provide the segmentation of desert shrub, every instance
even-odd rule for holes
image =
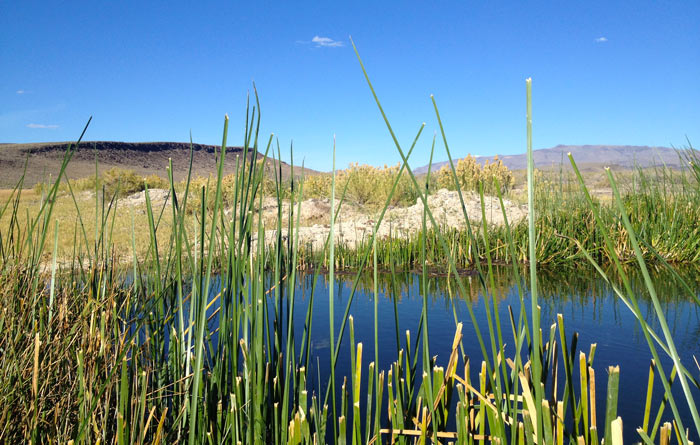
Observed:
[[[408,173],[404,171],[402,174],[397,186],[395,193],[391,202],[391,205],[406,205],[415,203],[418,198],[418,194],[416,191]],[[386,192],[387,194],[390,192],[390,188],[396,173],[395,172]],[[397,164],[395,168],[397,173],[399,168]]]
[[[74,192],[87,191],[95,191],[96,187],[101,192],[104,187],[105,196],[111,196],[118,192],[119,197],[125,196],[145,190],[145,183],[152,189],[158,189],[169,188],[168,181],[155,174],[150,175],[146,177],[142,177],[132,170],[124,169],[113,167],[96,176],[94,174],[89,176],[68,180],[70,187]],[[33,185],[33,190],[39,195],[45,192],[52,186],[42,182]],[[69,189],[67,183],[63,182],[59,185],[59,193],[63,194],[68,193]]]
[[[399,169],[399,165],[376,167],[354,163],[350,165],[348,169],[338,172],[337,184],[344,188],[347,181],[347,198],[351,201],[360,205],[379,206],[383,205],[389,195]],[[416,196],[415,191],[407,173],[403,172],[389,205],[404,205],[414,203]]]
[[[267,176],[263,178],[261,186],[265,197],[269,197],[276,198],[279,192],[282,199],[291,199],[292,183],[290,179],[282,180],[281,184],[278,184],[274,177]],[[299,192],[300,182],[299,177],[294,181],[294,189],[297,197]],[[306,191],[306,184],[305,187],[304,194],[305,198],[309,198],[309,197]]]
[[[213,174],[205,177],[201,176],[191,178],[189,194],[187,200],[187,212],[199,212],[201,208],[202,192],[202,188],[205,188],[207,201],[206,208],[213,211],[215,202],[215,189],[217,179]],[[221,194],[224,207],[230,207],[235,200],[235,195],[236,183],[241,179],[235,174],[230,174],[222,177],[222,185]],[[186,181],[181,181],[175,185],[176,193],[183,194],[186,187]],[[274,186],[274,179],[268,184],[266,179],[262,186],[264,190],[269,187],[272,191]]]
[[[125,196],[145,190],[145,183],[151,189],[156,189],[169,188],[169,182],[157,175],[153,174],[146,177],[142,177],[132,170],[113,167],[103,172],[98,176],[93,175],[82,178],[74,179],[70,179],[70,184],[73,191],[94,191],[96,187],[96,181],[98,190],[104,189],[105,195],[110,196],[118,192],[119,197]],[[62,189],[67,191],[67,187],[63,186]]]
[[[48,188],[49,188],[47,184],[43,182],[37,182],[32,188],[33,191],[35,195],[40,196],[44,195],[48,190]]]
[[[224,205],[227,206],[231,205],[234,201],[235,197],[235,193],[236,183],[238,179],[236,174],[230,174],[222,177],[222,197]],[[209,201],[208,206],[213,210],[214,198],[214,191],[216,184],[216,177],[212,176],[209,180],[212,189],[209,194]]]
[[[106,194],[111,195],[118,191],[123,195],[127,195],[141,191],[144,189],[144,179],[132,171],[118,168],[112,168],[102,173],[100,179],[100,186],[103,186]]]
[[[146,177],[142,177],[132,170],[118,168],[114,167],[102,173],[99,178],[99,187],[104,187],[105,193],[110,196],[118,192],[119,196],[124,196],[145,190],[146,183],[150,189],[169,188],[168,182],[157,175],[153,174]],[[85,179],[91,179],[85,188],[79,189],[89,189],[94,188],[94,177]]]
[[[347,182],[346,200],[360,205],[379,206],[384,204],[391,191],[393,183],[399,170],[399,165],[378,167],[353,163],[347,169],[336,171],[336,196],[339,197]],[[330,197],[332,178],[331,174],[326,173],[304,177],[304,198],[326,198]],[[404,171],[389,205],[404,205],[414,203],[417,196],[409,176]]]
[[[459,160],[455,166],[455,169],[460,188],[463,190],[478,190],[480,182],[483,182],[485,192],[492,194],[496,192],[495,187],[495,180],[497,179],[503,193],[510,190],[514,184],[514,175],[503,163],[496,155],[492,163],[487,159],[483,166],[479,164],[473,156],[469,155]],[[438,188],[446,188],[454,191],[457,187],[449,164],[444,166],[438,171],[436,183]]]
[[[373,167],[368,165],[351,164],[348,169],[336,171],[336,196],[338,200],[347,182],[347,190],[345,199],[355,204],[364,205],[372,207],[383,206],[390,192],[400,166]],[[318,198],[329,198],[331,193],[332,175],[327,173],[304,176],[303,189],[303,199]],[[403,172],[390,203],[391,206],[413,204],[418,199],[408,173]],[[215,177],[193,177],[190,186],[191,193],[187,202],[188,211],[198,211],[201,207],[201,188],[208,185],[211,189],[215,184]],[[229,206],[235,199],[236,175],[232,174],[222,177],[222,196],[224,206]],[[278,185],[270,171],[263,179],[261,186],[262,196],[271,197],[276,197],[278,192]],[[282,199],[291,199],[291,180],[285,178],[280,185]],[[213,209],[214,197],[211,193],[207,198],[207,208]],[[177,184],[175,188],[178,193],[183,193],[185,186],[184,181]],[[300,192],[301,180],[299,177],[295,182],[295,193]]]
[[[88,190],[95,191],[96,178],[94,175],[86,177],[80,178],[69,181],[72,189],[75,191],[83,191]]]
[[[514,175],[503,163],[497,156],[495,156],[493,162],[486,161],[482,169],[482,181],[484,181],[484,188],[490,193],[495,193],[495,183],[494,179],[496,179],[501,188],[502,193],[512,189],[514,182]]]
[[[305,198],[325,198],[330,196],[332,178],[330,174],[326,174],[322,174],[307,176],[304,178],[303,191]]]
[[[198,212],[201,207],[202,188],[209,188],[213,182],[214,185],[217,178],[199,176],[191,178],[189,186],[189,192],[187,197],[186,210],[188,212]],[[175,190],[179,197],[184,194],[186,187],[186,181],[183,180],[175,185]],[[213,198],[207,198],[212,204],[213,209]]]
[[[145,181],[150,189],[169,189],[170,185],[167,180],[155,174],[153,174],[144,178]]]
[[[351,163],[349,168],[339,173],[338,178],[340,183],[344,183],[348,181],[347,197],[352,201],[362,205],[375,201],[380,197],[376,196],[383,190],[384,182],[384,174],[386,169],[378,169],[369,165],[360,165],[357,163]]]

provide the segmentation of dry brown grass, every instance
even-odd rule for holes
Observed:
[[[94,251],[96,227],[102,226],[100,220],[103,216],[108,218],[107,228],[113,225],[112,238],[114,255],[123,260],[129,260],[133,257],[132,238],[132,217],[135,230],[133,231],[137,257],[144,258],[147,254],[150,242],[146,205],[142,203],[126,205],[123,200],[116,201],[109,210],[109,199],[105,202],[103,211],[101,198],[96,202],[93,192],[78,192],[75,203],[69,193],[57,198],[51,219],[58,222],[59,226],[57,258],[71,258],[78,252]],[[32,190],[23,190],[18,208],[18,217],[25,227],[29,225],[29,220],[35,217],[41,206],[41,197]],[[158,242],[163,248],[168,243],[171,231],[171,221],[170,206],[167,206],[157,228]],[[51,241],[46,243],[44,252],[47,262],[53,253],[54,225],[52,222],[47,239]],[[6,234],[9,226],[10,211],[5,213],[0,220],[0,233]],[[153,206],[154,215],[157,218],[166,203],[162,201],[154,201]],[[2,190],[0,194],[0,205],[4,206],[12,191]]]
[[[13,189],[0,189],[0,202],[2,202],[2,206],[13,194]],[[21,194],[27,199],[36,199],[38,194],[32,189],[24,189]]]

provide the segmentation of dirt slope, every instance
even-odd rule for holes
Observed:
[[[301,245],[310,245],[316,250],[322,249],[330,231],[329,219],[331,212],[330,199],[308,199],[301,203],[299,235]],[[353,247],[371,237],[378,215],[351,203],[345,202],[342,206],[335,229],[335,241]],[[390,237],[408,238],[422,229],[423,203],[419,198],[414,205],[389,209],[377,232],[380,239]],[[441,229],[454,229],[463,230],[467,227],[457,191],[441,189],[428,196],[428,206]],[[277,200],[272,198],[266,198],[263,203],[263,213],[266,243],[272,243],[276,238],[276,223],[278,215]],[[464,192],[465,208],[471,224],[478,228],[482,220],[481,201],[479,195],[472,192]],[[485,196],[484,201],[486,220],[489,225],[500,226],[504,224],[503,214],[498,197]],[[509,224],[516,224],[527,217],[527,207],[505,199],[504,204]],[[154,207],[159,211],[162,206],[170,204],[168,190],[150,190],[149,195]],[[120,206],[142,209],[145,203],[145,192],[140,192],[122,199]],[[290,201],[284,201],[282,207],[282,236],[286,238]],[[233,209],[224,209],[225,214],[230,214]],[[257,241],[257,232],[252,237]],[[429,220],[428,226],[433,227]]]
[[[187,174],[190,156],[190,144],[178,142],[142,142],[138,143],[124,142],[99,141],[81,143],[74,155],[67,169],[68,178],[80,178],[94,173],[96,155],[99,171],[115,167],[133,170],[143,176],[155,174],[165,178],[168,160],[172,158],[175,180],[183,180]],[[14,144],[0,144],[0,188],[12,188],[20,179],[25,162],[28,158],[27,174],[25,178],[25,187],[31,187],[36,183],[48,179],[49,175],[55,176],[59,169],[66,149],[69,143],[65,142]],[[193,144],[193,175],[204,176],[215,173],[218,146],[198,144]],[[225,161],[225,174],[234,173],[236,165],[236,158],[242,158],[243,150],[239,147],[228,147]],[[283,176],[290,177],[290,165],[282,163]],[[315,174],[313,170],[305,169],[305,174]],[[300,174],[302,169],[295,167],[295,174]],[[262,158],[261,154],[257,153],[256,158]]]

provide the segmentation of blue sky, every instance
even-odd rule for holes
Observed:
[[[395,164],[399,159],[370,94],[347,37],[352,35],[401,143],[409,145],[422,121],[428,124],[410,165],[419,166],[427,163],[431,138],[437,127],[429,96],[435,94],[454,156],[518,153],[525,151],[525,78],[533,77],[534,144],[537,149],[560,144],[597,144],[684,145],[686,136],[700,146],[700,2],[374,2],[316,3],[298,2],[47,2],[23,1],[0,4],[0,142],[68,141],[77,137],[90,114],[94,116],[87,140],[154,141],[186,141],[191,129],[195,142],[220,143],[224,113],[231,117],[230,144],[241,144],[246,95],[255,80],[262,101],[262,134],[276,133],[283,148],[294,142],[295,161],[316,169],[330,170],[333,134],[337,139],[337,163]],[[446,158],[441,144],[435,160]]]

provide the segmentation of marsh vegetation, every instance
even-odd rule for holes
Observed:
[[[250,161],[248,150],[279,161],[281,154],[273,139],[259,140],[260,107],[256,97],[247,114],[244,152],[233,175],[224,175],[228,127],[226,118],[216,176],[175,182],[171,167],[163,184],[169,205],[154,206],[148,179],[143,185],[143,213],[119,210],[127,186],[140,189],[142,183],[121,172],[73,183],[62,177],[74,151],[70,147],[53,183],[35,190],[36,204],[26,204],[21,181],[0,206],[0,440],[7,442],[56,443],[445,443],[618,443],[633,439],[651,443],[697,441],[700,425],[696,404],[698,367],[690,360],[697,347],[697,337],[679,335],[670,315],[698,310],[697,274],[678,267],[697,266],[700,256],[700,170],[694,151],[685,152],[690,167],[683,171],[637,171],[623,190],[608,170],[609,198],[592,195],[572,157],[571,176],[545,177],[528,164],[526,188],[513,191],[513,176],[497,165],[474,172],[474,164],[453,162],[443,125],[430,153],[443,146],[450,166],[417,179],[407,161],[423,131],[420,125],[410,148],[400,145],[367,76],[367,82],[396,145],[401,164],[379,170],[355,165],[347,173],[285,179],[274,163]],[[635,355],[634,383],[622,385],[626,366],[597,367],[602,354],[595,335],[582,335],[593,344],[582,344],[565,317],[549,303],[552,294],[585,296],[571,284],[579,274],[578,286],[604,286],[607,301],[626,316],[647,356]],[[310,196],[329,198],[328,232],[322,250],[305,249],[299,237],[302,202]],[[349,201],[372,208],[375,229],[352,248],[334,242],[338,216]],[[408,237],[377,237],[377,231],[391,206],[422,202],[422,229]],[[444,186],[456,191],[464,217],[462,230],[444,230],[428,203],[429,195]],[[527,203],[527,219],[510,224],[502,200],[507,198]],[[489,225],[484,203],[488,195],[502,203],[504,225]],[[478,196],[483,218],[470,220],[463,198],[469,189]],[[542,267],[555,265],[568,279],[553,293]],[[399,317],[398,305],[413,294],[412,321]],[[264,198],[276,201],[277,219],[264,220]],[[528,152],[531,156],[531,83],[527,82]],[[624,399],[641,394],[644,401],[633,414]],[[399,271],[415,272],[403,286]],[[79,189],[91,189],[88,201]],[[436,297],[443,309],[433,308]]]

